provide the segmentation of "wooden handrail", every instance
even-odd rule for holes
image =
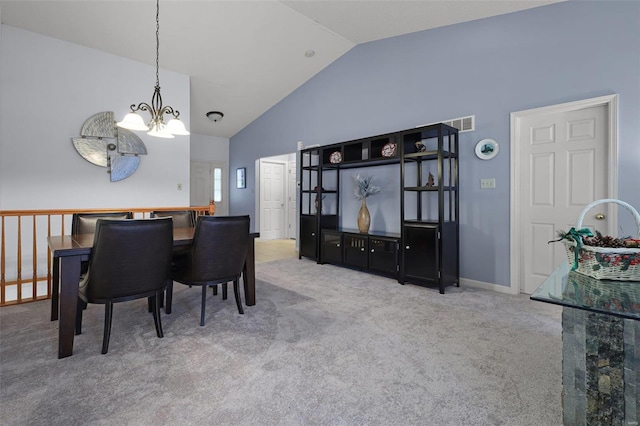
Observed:
[[[58,209],[36,210],[0,210],[0,216],[5,217],[15,216],[50,215],[71,215],[75,213],[102,213],[126,211],[136,213],[149,213],[153,211],[193,210],[196,214],[196,215],[203,214],[209,211],[209,206],[193,206],[189,207],[166,207],[122,208],[83,209]]]
[[[132,212],[135,218],[148,218],[152,211],[192,210],[197,216],[215,211],[215,206],[194,206],[190,207],[160,207],[126,208],[74,209],[20,210],[0,210],[0,307],[50,298],[52,291],[52,257],[46,240],[50,235],[65,234],[66,221],[70,222],[73,213],[104,213],[118,211],[125,211]],[[26,221],[28,228],[24,232],[32,234],[26,236],[27,240],[23,241],[23,226]],[[31,263],[32,272],[26,272],[31,276],[23,277],[23,269],[28,270]],[[32,259],[24,259],[24,250],[31,254]],[[52,221],[52,217],[55,219],[60,218],[59,226],[52,231],[52,227],[56,225],[57,220]],[[39,270],[39,265],[46,264],[46,271]],[[38,218],[45,218],[43,221],[39,227]],[[7,274],[7,267],[14,268]],[[15,253],[15,258],[9,254]],[[44,258],[46,252],[46,262]],[[23,265],[24,260],[27,264]]]

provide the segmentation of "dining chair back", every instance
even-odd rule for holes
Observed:
[[[95,232],[97,219],[133,219],[133,212],[108,212],[106,213],[74,213],[72,217],[72,235],[85,234],[91,234]]]
[[[72,235],[87,234],[94,234],[97,220],[102,219],[118,220],[125,219],[133,219],[133,212],[108,212],[106,213],[74,213],[72,217]],[[81,275],[87,274],[88,266],[88,262],[84,260],[81,264]]]
[[[174,228],[191,228],[195,226],[195,216],[193,210],[182,210],[178,211],[151,211],[151,217],[172,217],[173,223]]]
[[[146,297],[151,305],[158,338],[163,336],[161,321],[159,310],[161,298],[170,278],[171,261],[173,241],[173,227],[171,218],[159,219],[113,220],[97,219],[93,247],[89,261],[89,271],[80,282],[78,306],[76,320],[76,334],[81,334],[82,312],[87,303],[105,304],[105,317],[102,354],[107,353],[111,328],[113,304]]]
[[[244,268],[248,245],[250,220],[249,216],[199,216],[196,223],[191,249],[185,256],[175,262],[172,274],[172,280],[191,286],[202,286],[201,315],[200,326],[204,325],[206,293],[206,288],[233,281],[234,285],[234,292],[239,313],[243,314],[242,303],[239,288],[239,280]],[[171,312],[172,282],[167,290],[167,300],[166,305],[167,313]]]

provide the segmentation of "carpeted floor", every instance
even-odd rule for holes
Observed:
[[[199,327],[200,289],[175,284],[173,314],[162,316],[165,337],[158,340],[145,300],[116,304],[109,354],[100,355],[104,307],[92,304],[84,314],[83,334],[76,337],[73,357],[57,360],[57,323],[49,321],[49,301],[0,308],[0,424],[5,425],[510,425],[561,425],[561,343],[560,308],[529,300],[527,296],[511,296],[477,289],[449,287],[445,296],[435,290],[411,285],[400,286],[395,280],[305,260],[289,259],[257,264],[257,306],[245,307],[245,316],[238,315],[231,291],[228,301],[209,293],[207,324]]]
[[[278,260],[298,258],[298,253],[295,248],[296,241],[293,239],[287,239],[265,240],[258,238],[255,241],[255,263],[262,263]]]

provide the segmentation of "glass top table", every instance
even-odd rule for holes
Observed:
[[[571,270],[566,259],[540,286],[530,297],[533,300],[600,313],[631,319],[640,320],[640,281],[626,281],[598,280]]]

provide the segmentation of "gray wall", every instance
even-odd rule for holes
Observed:
[[[509,114],[515,111],[619,93],[619,170],[618,197],[640,208],[637,172],[640,165],[640,2],[597,2],[569,1],[525,11],[382,40],[357,46],[233,137],[230,142],[230,170],[246,166],[249,177],[253,175],[255,158],[293,152],[297,141],[321,145],[410,128],[422,124],[476,114],[476,131],[461,135],[460,183],[461,206],[461,276],[468,279],[509,286],[509,166]],[[254,214],[254,181],[247,178],[248,190],[231,189],[231,214]],[[473,152],[475,143],[482,138],[495,138],[501,146],[500,154],[490,162],[477,159]],[[496,177],[496,190],[479,190],[479,179]],[[621,213],[620,223],[627,229],[632,229],[630,220]]]

